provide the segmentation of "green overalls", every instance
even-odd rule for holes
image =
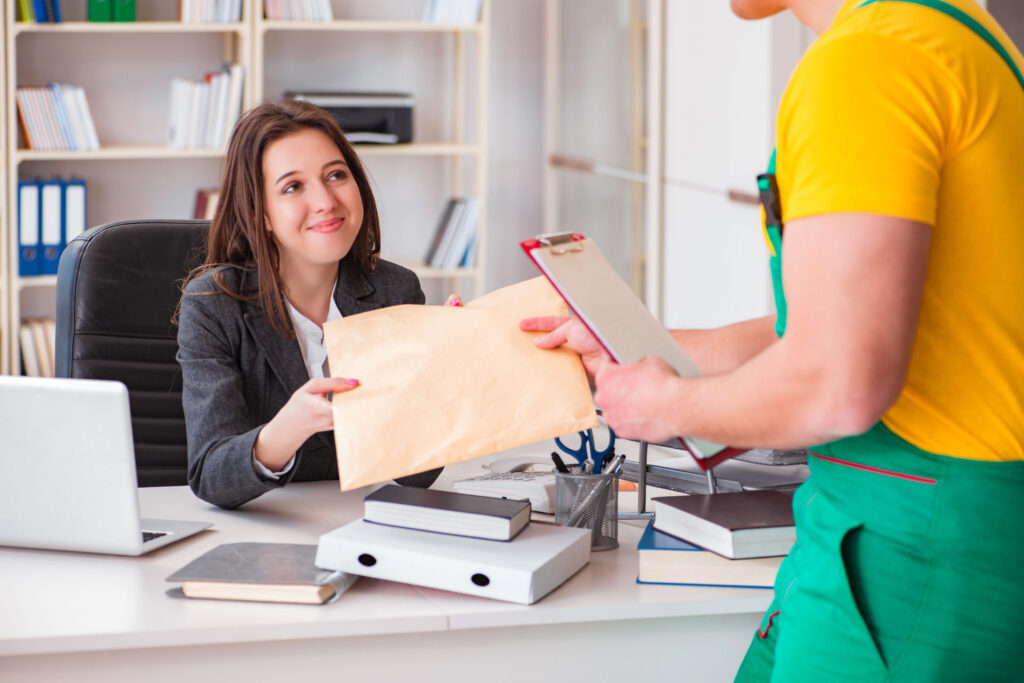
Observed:
[[[809,461],[811,475],[793,496],[798,540],[777,574],[774,600],[764,616],[735,680],[739,681],[1024,681],[1024,588],[1019,577],[1024,578],[1024,462],[982,462],[928,453],[899,438],[880,422],[864,434],[813,448]],[[781,337],[786,327],[786,305],[781,276],[782,215],[774,182],[775,153],[766,174],[759,177],[778,316],[775,332]],[[976,31],[1006,59],[1024,87],[1024,79],[1003,46],[971,17],[939,0],[867,0],[911,2],[941,10]]]

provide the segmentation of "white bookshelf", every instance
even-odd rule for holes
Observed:
[[[6,197],[0,229],[0,373],[20,373],[18,331],[22,318],[52,315],[55,309],[55,276],[18,276],[17,189],[20,178],[82,177],[87,183],[87,226],[118,220],[142,218],[190,218],[196,189],[218,185],[224,149],[176,149],[166,143],[171,78],[196,78],[226,62],[244,65],[243,111],[264,99],[279,100],[286,90],[410,91],[416,95],[414,143],[398,145],[355,145],[370,173],[382,217],[383,257],[411,267],[422,278],[430,303],[440,303],[448,290],[471,296],[483,294],[484,268],[432,269],[422,265],[441,208],[449,195],[474,195],[481,204],[476,263],[485,263],[489,0],[482,0],[480,20],[469,24],[436,24],[423,22],[421,0],[332,0],[334,22],[264,20],[262,0],[244,0],[240,23],[184,23],[177,21],[178,3],[174,0],[137,0],[137,21],[124,23],[86,22],[85,3],[62,0],[62,24],[17,23],[15,2],[5,2],[2,17],[5,65],[0,81],[3,96],[0,185]],[[26,149],[20,133],[15,98],[17,86],[69,82],[84,87],[102,146],[97,151],[38,151]],[[385,61],[396,61],[397,69],[387,70]]]

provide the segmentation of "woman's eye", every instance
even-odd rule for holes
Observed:
[[[297,191],[299,187],[299,183],[295,182],[296,183],[290,183],[282,189],[282,193],[291,193]]]
[[[333,180],[338,181],[344,180],[348,177],[346,172],[343,170],[339,170],[333,172],[328,176],[329,180]]]

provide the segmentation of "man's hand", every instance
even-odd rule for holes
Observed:
[[[595,402],[602,410],[602,415],[610,427],[623,438],[659,443],[680,435],[669,418],[673,412],[672,392],[678,391],[681,380],[676,372],[663,359],[656,357],[647,357],[638,362],[626,365],[607,363],[598,371],[595,380],[596,387]]]
[[[580,354],[585,369],[589,377],[593,378],[602,366],[612,362],[605,350],[578,318],[566,316],[549,316],[524,319],[520,321],[520,330],[534,332],[549,332],[534,339],[535,345],[543,349],[553,349],[565,346]]]

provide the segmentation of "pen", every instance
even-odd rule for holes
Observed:
[[[552,452],[551,455],[556,471],[563,473],[569,473],[569,470],[560,457],[557,452]]]

